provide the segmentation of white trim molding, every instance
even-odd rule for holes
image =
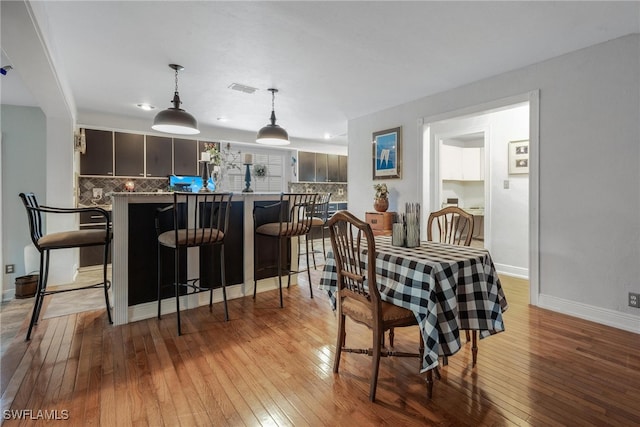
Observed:
[[[602,324],[635,333],[640,334],[640,316],[633,315],[580,303],[544,294],[538,294],[538,307],[546,309]]]

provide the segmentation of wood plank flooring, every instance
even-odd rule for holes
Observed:
[[[449,359],[449,365],[441,369],[442,378],[434,383],[434,399],[427,399],[424,375],[418,374],[418,360],[382,358],[376,404],[368,402],[370,357],[344,353],[339,375],[332,372],[337,321],[325,294],[316,290],[314,299],[309,298],[308,286],[300,274],[301,285],[285,291],[285,309],[279,309],[277,290],[229,302],[230,321],[225,323],[222,304],[182,312],[184,336],[176,337],[175,314],[116,327],[108,325],[104,309],[41,320],[28,344],[24,341],[28,317],[2,357],[2,410],[31,410],[26,420],[4,419],[5,426],[50,425],[39,410],[66,419],[57,423],[73,426],[195,426],[289,425],[294,426],[378,425],[415,426],[541,425],[618,426],[640,425],[640,335],[615,329],[529,306],[526,281],[505,277],[501,278],[510,307],[504,316],[507,331],[480,341],[477,367],[471,368],[470,343]],[[405,328],[396,330],[397,349],[411,352],[418,344],[417,329]],[[368,347],[371,335],[365,328],[347,322],[347,342]],[[315,284],[319,279],[319,270],[311,276]]]

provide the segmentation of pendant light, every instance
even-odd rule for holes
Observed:
[[[197,120],[190,114],[179,107],[181,103],[178,91],[178,72],[184,70],[183,66],[175,64],[169,64],[169,67],[175,70],[175,90],[172,102],[174,106],[160,112],[155,116],[152,129],[162,132],[174,134],[194,135],[200,133],[197,124]]]
[[[272,102],[271,123],[265,126],[259,130],[256,141],[257,143],[267,145],[288,145],[290,142],[286,130],[277,125],[274,107],[275,93],[279,91],[273,88],[267,89],[272,92]]]

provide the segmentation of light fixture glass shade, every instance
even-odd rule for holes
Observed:
[[[160,112],[155,116],[152,129],[162,132],[176,134],[194,135],[201,133],[198,129],[197,120],[189,113],[182,109],[172,107]]]
[[[288,145],[290,142],[288,138],[288,134],[285,129],[276,124],[268,124],[259,130],[256,141],[257,143],[267,145]]]

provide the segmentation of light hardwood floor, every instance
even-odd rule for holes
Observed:
[[[387,425],[404,426],[447,425],[453,426],[510,425],[630,426],[640,424],[640,336],[529,306],[527,282],[503,276],[502,281],[510,307],[504,317],[507,331],[480,341],[477,367],[471,368],[470,343],[449,359],[449,365],[441,369],[442,378],[434,383],[434,399],[427,399],[424,375],[418,374],[417,359],[382,359],[376,404],[368,402],[370,357],[344,353],[339,375],[332,372],[337,322],[325,294],[317,290],[311,300],[304,275],[300,275],[301,284],[285,291],[285,309],[279,309],[277,291],[262,292],[254,302],[251,297],[229,301],[230,321],[225,323],[221,303],[183,312],[183,336],[176,337],[175,314],[115,327],[108,324],[104,309],[41,320],[30,343],[23,342],[27,318],[2,359],[2,409],[67,411],[69,419],[59,424],[79,426],[176,425],[247,425],[344,426]],[[410,351],[417,346],[417,330],[396,329],[396,347]],[[367,346],[371,335],[366,329],[347,322],[347,341]],[[4,425],[48,425],[41,420],[5,420]],[[319,270],[311,276],[315,284],[319,279]]]

